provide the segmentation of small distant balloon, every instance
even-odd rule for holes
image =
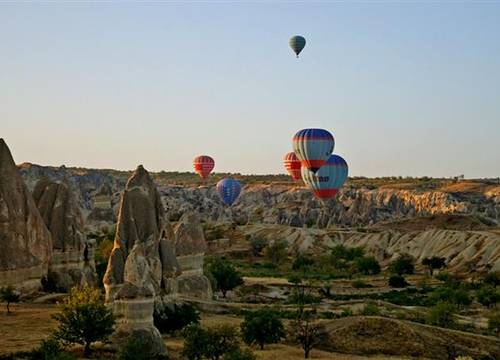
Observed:
[[[301,163],[300,161],[294,152],[288,152],[284,157],[284,165],[290,176],[295,180],[299,180],[301,177]]]
[[[298,59],[299,55],[304,48],[306,44],[306,39],[303,37],[299,35],[294,35],[296,36],[291,37],[289,41],[289,44],[292,49],[296,55]]]
[[[193,165],[195,172],[199,174],[199,175],[202,179],[206,179],[213,169],[215,165],[215,162],[213,158],[209,156],[205,155],[201,155],[196,157],[195,157],[193,161]]]
[[[238,181],[231,178],[224,178],[217,183],[216,188],[221,199],[223,203],[230,206],[236,201],[240,194],[241,190],[241,186]]]
[[[348,166],[345,160],[341,157],[337,155],[331,155],[326,164],[321,167],[315,174],[302,166],[302,178],[304,182],[313,192],[318,199],[325,199],[335,197],[339,190],[345,182],[348,176]]]
[[[334,149],[335,143],[333,135],[326,130],[322,129],[311,128],[309,129],[304,129],[297,132],[293,138],[293,148],[295,153],[301,162],[302,166],[314,173],[322,166],[325,164],[332,153]]]

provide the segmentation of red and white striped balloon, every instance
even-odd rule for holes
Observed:
[[[296,156],[295,152],[288,152],[284,157],[284,164],[285,168],[293,179],[298,181],[301,177],[301,163],[297,156]]]
[[[214,169],[215,163],[214,159],[212,157],[205,155],[202,155],[195,157],[193,161],[193,165],[195,172],[199,174],[202,179],[206,179],[212,170]]]

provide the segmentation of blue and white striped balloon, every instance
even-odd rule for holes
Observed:
[[[231,178],[224,178],[217,183],[216,187],[219,195],[224,204],[229,205],[229,206],[233,204],[239,196],[241,191],[241,186],[238,181]]]

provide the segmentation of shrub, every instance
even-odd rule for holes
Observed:
[[[221,291],[224,298],[226,297],[227,291],[232,290],[243,283],[243,280],[240,274],[229,260],[221,257],[214,257],[207,260],[206,266],[206,270],[209,274],[209,275],[215,282],[214,286],[217,291]]]
[[[446,328],[455,328],[457,324],[454,317],[455,310],[452,304],[446,303],[439,303],[431,308],[426,318],[426,324],[433,325]]]
[[[499,336],[500,334],[500,312],[497,312],[495,313],[489,317],[488,322],[488,328],[495,336]]]
[[[120,350],[118,354],[118,360],[159,360],[168,359],[167,355],[159,355],[153,352],[151,344],[143,339],[135,337],[129,337],[122,348]]]
[[[347,317],[352,316],[354,315],[353,311],[349,308],[343,310],[340,316],[343,317]]]
[[[256,357],[250,349],[245,349],[243,350],[239,349],[234,351],[227,353],[223,356],[223,360],[256,360]]]
[[[397,275],[391,275],[388,281],[388,285],[391,287],[398,288],[403,288],[410,284],[408,284],[403,276],[399,275],[395,274]]]
[[[250,239],[250,244],[253,257],[254,256],[258,256],[260,255],[267,244],[267,240],[266,239],[262,237],[257,236]]]
[[[265,253],[267,259],[272,263],[278,266],[282,264],[287,258],[287,245],[285,241],[281,240],[276,240],[278,241],[274,241],[271,245],[267,246]]]
[[[302,311],[297,311],[297,317],[291,324],[289,331],[289,335],[292,341],[300,344],[304,352],[304,358],[309,358],[310,351],[322,341],[326,334],[324,327],[321,323],[314,322],[310,313]]]
[[[478,290],[477,294],[477,298],[478,302],[482,304],[483,306],[492,307],[496,306],[496,305],[500,300],[500,291],[499,291],[493,287],[488,285],[484,286],[483,286]]]
[[[430,301],[435,303],[438,302],[447,302],[462,307],[471,305],[472,300],[470,296],[468,291],[462,288],[458,288],[456,289],[448,287],[442,287],[438,288],[431,293],[429,297]]]
[[[115,322],[114,316],[111,310],[107,308],[101,300],[99,290],[86,286],[82,288],[77,287],[73,288],[60,306],[61,313],[53,315],[53,318],[59,321],[59,326],[55,333],[55,337],[60,340],[70,343],[76,343],[84,345],[84,354],[88,357],[91,352],[91,344],[96,341],[103,341],[112,333]]]
[[[292,269],[295,270],[299,270],[303,269],[304,270],[314,264],[314,260],[311,258],[307,256],[300,254],[298,254],[294,260],[292,265]]]
[[[379,307],[374,304],[366,304],[361,312],[361,315],[368,316],[377,316],[381,314]]]
[[[8,286],[0,288],[0,298],[4,303],[5,301],[6,305],[7,313],[10,313],[10,304],[19,302],[20,298],[20,294],[16,291],[14,287],[10,286]]]
[[[72,355],[65,352],[63,347],[59,341],[53,337],[51,337],[43,341],[37,348],[31,351],[28,357],[31,360],[70,360],[77,359]]]
[[[153,313],[154,320],[154,324],[161,333],[172,333],[185,327],[190,324],[199,324],[200,316],[195,307],[187,303],[181,304],[174,304],[172,305],[160,303],[155,305],[154,314]]]
[[[389,271],[392,273],[399,275],[409,274],[413,274],[414,272],[414,259],[411,255],[407,254],[402,254],[395,260],[389,265]]]
[[[285,335],[283,324],[277,313],[269,308],[264,308],[254,312],[250,312],[245,315],[245,319],[241,325],[241,331],[243,339],[248,345],[258,344],[262,350],[265,344],[269,344],[279,342]]]
[[[362,280],[358,279],[352,282],[352,286],[355,288],[369,288],[373,286],[369,284],[368,284]]]
[[[363,248],[359,247],[349,247],[349,248],[343,245],[337,245],[331,249],[331,253],[330,255],[333,261],[334,260],[341,259],[349,261],[353,261],[357,258],[363,257],[364,253],[364,252]]]
[[[219,360],[226,354],[234,352],[239,350],[239,341],[237,328],[229,325],[220,325],[212,328],[204,329],[198,325],[192,324],[186,327],[183,332],[184,338],[184,342],[183,355],[190,360],[195,360],[202,359],[203,357],[214,360]]]
[[[446,263],[446,259],[443,257],[432,256],[434,257],[424,258],[422,261],[422,265],[426,266],[428,269],[431,276],[433,275],[434,270],[440,269],[445,267]]]
[[[360,257],[355,260],[355,263],[357,271],[366,275],[372,275],[379,274],[381,270],[380,266],[377,260],[372,256],[369,256],[365,257]]]
[[[490,285],[494,287],[496,287],[500,285],[500,271],[495,271],[497,272],[491,272],[486,275],[483,280],[484,283]]]

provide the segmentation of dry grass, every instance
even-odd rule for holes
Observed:
[[[0,354],[3,354],[20,351],[28,351],[37,346],[41,340],[47,338],[50,332],[57,327],[57,322],[50,317],[57,312],[56,307],[52,305],[17,304],[19,305],[11,305],[12,313],[8,315],[5,311],[0,312]]]

